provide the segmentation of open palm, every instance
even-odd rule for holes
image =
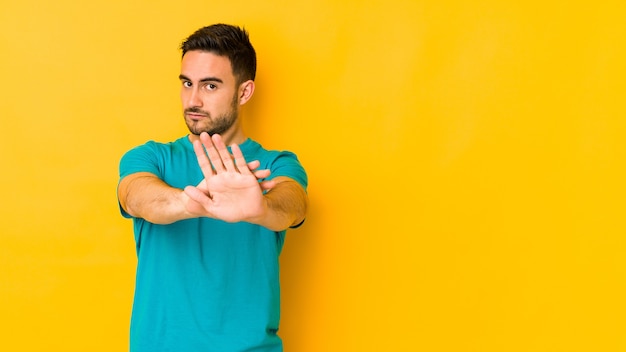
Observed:
[[[206,133],[202,133],[199,141],[194,142],[194,148],[201,170],[206,178],[196,186],[187,186],[184,190],[191,200],[187,206],[187,210],[192,213],[218,219],[229,222],[235,222],[258,218],[266,211],[266,204],[263,195],[263,189],[258,180],[259,176],[267,176],[270,171],[264,170],[254,174],[251,170],[237,144],[231,145],[232,157],[220,136],[216,134],[211,137]]]

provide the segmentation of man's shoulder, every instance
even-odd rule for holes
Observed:
[[[259,169],[271,169],[271,175],[268,179],[280,176],[288,177],[296,181],[306,188],[308,181],[306,173],[300,161],[295,153],[288,150],[266,149],[254,140],[249,139],[243,144],[242,152],[245,148],[250,154],[246,155],[245,150],[244,153],[248,161],[255,160],[259,160],[261,164]]]
[[[240,146],[245,155],[246,153],[260,155],[264,157],[274,159],[278,158],[283,155],[287,155],[292,156],[297,159],[296,154],[293,152],[288,150],[272,149],[267,149],[262,145],[258,142],[249,138]]]

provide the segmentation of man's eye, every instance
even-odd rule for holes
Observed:
[[[214,84],[207,84],[207,89],[212,90],[216,89],[218,87]]]
[[[192,83],[188,81],[184,81],[183,84],[183,86],[188,88],[192,86],[191,84]]]

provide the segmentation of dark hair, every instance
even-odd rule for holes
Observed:
[[[201,28],[191,35],[181,44],[180,48],[183,56],[189,51],[199,50],[200,51],[210,52],[220,56],[225,56],[229,58],[233,72],[239,83],[249,80],[254,80],[256,72],[256,53],[249,39],[249,35],[245,29],[235,26],[224,24],[216,24]]]

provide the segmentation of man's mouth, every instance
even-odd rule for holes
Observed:
[[[186,112],[186,116],[191,119],[195,120],[199,120],[208,117],[208,116],[209,115],[195,112]]]

